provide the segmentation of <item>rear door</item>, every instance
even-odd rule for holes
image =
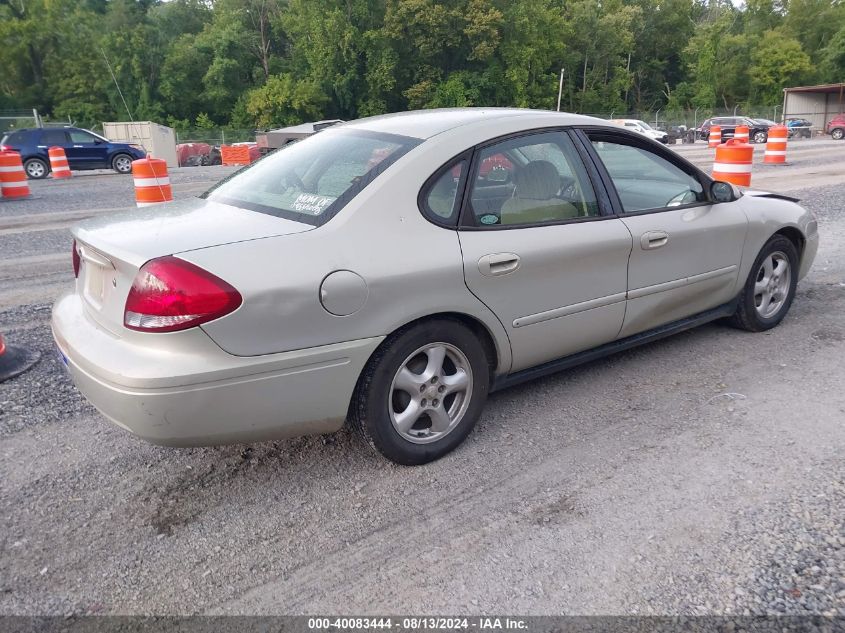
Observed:
[[[624,322],[620,337],[625,337],[720,306],[733,299],[737,291],[738,269],[747,229],[747,219],[737,202],[712,204],[705,192],[705,181],[695,169],[670,150],[657,147],[632,136],[606,130],[587,130],[586,135],[609,184],[619,216],[634,238],[628,271],[628,299]]]
[[[513,360],[511,371],[517,371],[614,340],[623,324],[628,259],[631,249],[631,234],[620,219],[609,216],[609,202],[600,202],[587,166],[568,132],[556,130],[531,133],[486,144],[475,152],[469,174],[459,230],[466,284],[471,291],[495,313],[505,327],[511,342]],[[479,170],[494,157],[502,164],[504,157],[512,167],[507,178],[512,190],[507,199],[486,195],[489,173],[484,177]],[[447,189],[454,172],[446,171],[446,185],[434,184],[431,196]],[[446,211],[449,204],[434,203]]]
[[[69,142],[65,149],[71,169],[91,169],[108,167],[108,144],[101,139],[86,131],[77,129],[68,129]]]

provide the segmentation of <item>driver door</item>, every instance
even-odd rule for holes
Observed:
[[[104,141],[83,130],[69,129],[67,132],[70,143],[65,146],[66,155],[72,168],[77,169],[83,169],[108,168],[108,146]]]
[[[602,131],[588,133],[591,144],[612,183],[619,217],[631,232],[633,244],[628,270],[628,298],[624,321],[620,337],[625,337],[717,307],[730,301],[737,295],[738,270],[747,229],[747,219],[738,202],[712,204],[708,199],[696,170],[672,152],[628,136]]]

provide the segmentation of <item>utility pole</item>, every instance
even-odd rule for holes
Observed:
[[[561,104],[562,90],[563,81],[565,68],[561,68],[560,70],[559,89],[557,103],[557,111],[560,111]]]

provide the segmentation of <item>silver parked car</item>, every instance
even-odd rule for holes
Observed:
[[[459,109],[387,115],[343,124],[275,152],[196,198],[87,221],[74,228],[75,290],[56,301],[52,322],[55,339],[76,385],[106,417],[152,443],[180,446],[241,442],[336,431],[348,420],[384,456],[402,464],[421,464],[440,457],[462,443],[478,420],[489,392],[723,317],[749,332],[770,329],[784,318],[818,248],[817,222],[791,198],[716,182],[667,148],[638,134],[594,118],[529,110]]]

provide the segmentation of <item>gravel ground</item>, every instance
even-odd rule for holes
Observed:
[[[27,374],[0,384],[0,614],[390,613],[659,614],[843,614],[845,547],[843,354],[845,346],[845,203],[839,186],[792,191],[819,217],[823,243],[813,271],[802,283],[789,317],[775,330],[756,336],[715,324],[493,395],[475,433],[452,456],[420,468],[402,468],[383,461],[346,430],[329,437],[207,449],[170,449],[151,446],[110,425],[76,394],[54,354],[48,325],[50,301],[25,298],[0,304],[0,328],[11,342],[41,350],[43,359]],[[53,294],[70,279],[63,260],[64,272],[47,286]],[[208,175],[195,171],[189,186],[205,186]],[[21,240],[21,253],[38,250]]]

